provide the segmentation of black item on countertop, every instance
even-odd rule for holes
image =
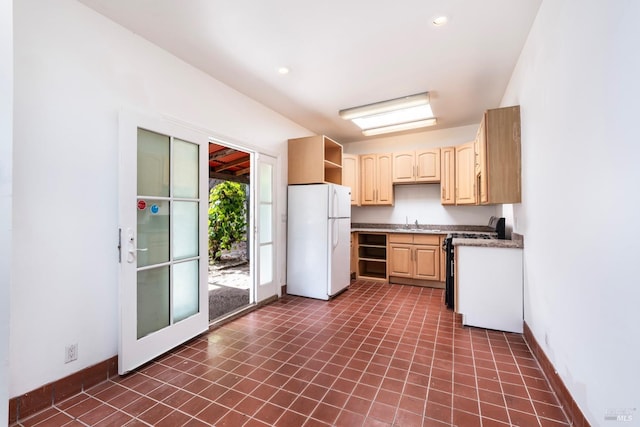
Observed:
[[[448,308],[455,309],[454,280],[454,273],[455,269],[454,262],[454,247],[452,241],[455,238],[496,239],[505,239],[505,218],[491,216],[488,224],[491,229],[490,233],[460,233],[456,232],[448,234],[443,243],[443,249],[446,259],[445,298],[445,303]],[[495,232],[495,236],[491,234]]]
[[[506,237],[505,224],[505,218],[492,216],[489,221],[489,227],[490,227],[496,231],[498,240],[499,239],[505,239]]]

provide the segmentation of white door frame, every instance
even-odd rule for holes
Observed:
[[[277,243],[278,233],[276,217],[277,213],[278,181],[278,157],[249,148],[239,143],[230,142],[226,139],[212,136],[210,142],[230,148],[249,153],[250,157],[250,197],[248,233],[249,240],[251,285],[250,294],[250,304],[258,303],[274,296],[279,296],[277,283],[279,283],[278,267],[278,247]],[[259,169],[261,164],[269,164],[272,169],[271,179],[272,207],[271,229],[272,233],[272,263],[270,267],[272,280],[265,284],[260,284],[261,271],[260,258],[260,215],[260,176]]]

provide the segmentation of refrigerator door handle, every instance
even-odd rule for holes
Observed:
[[[339,229],[336,223],[337,220],[335,218],[331,219],[332,239],[332,250],[336,249],[340,242],[339,237]]]
[[[338,204],[339,204],[339,200],[336,188],[332,186],[332,197],[331,210],[332,208],[331,217],[334,218],[339,217],[338,213],[340,212]]]

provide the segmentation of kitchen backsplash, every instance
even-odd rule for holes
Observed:
[[[440,202],[440,184],[415,184],[413,185],[396,185],[394,189],[395,199],[395,206],[382,206],[378,207],[370,206],[362,207],[352,206],[351,219],[352,223],[371,223],[394,224],[415,224],[416,219],[421,224],[454,225],[458,224],[473,225],[486,225],[490,217],[498,215],[498,208],[494,206],[443,206]]]

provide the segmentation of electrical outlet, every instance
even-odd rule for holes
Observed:
[[[78,344],[76,343],[77,344],[72,344],[65,347],[65,363],[68,363],[77,360],[78,354]]]

